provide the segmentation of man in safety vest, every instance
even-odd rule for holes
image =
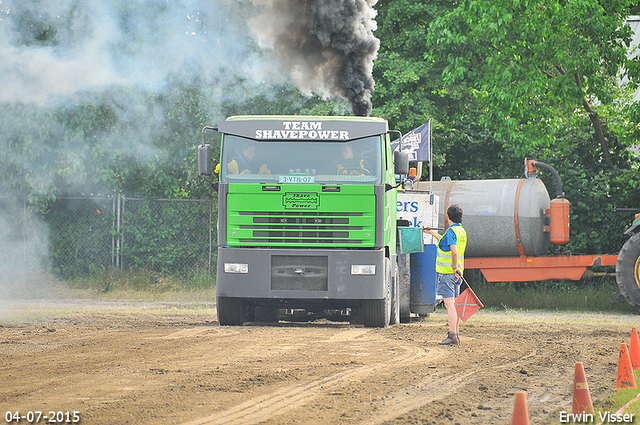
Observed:
[[[448,317],[449,331],[446,339],[438,344],[442,345],[460,345],[459,330],[459,319],[455,306],[455,300],[459,295],[464,267],[464,255],[467,243],[467,233],[461,224],[463,213],[462,208],[456,204],[450,204],[445,214],[445,223],[448,227],[445,233],[441,235],[427,227],[422,230],[438,239],[436,263],[437,281],[437,293],[442,296]]]
[[[257,157],[255,144],[251,144],[244,142],[246,143],[240,145],[238,150],[241,154],[232,157],[232,160],[227,164],[229,174],[272,174],[266,164],[260,164],[261,160]],[[219,169],[216,165],[216,173],[220,172]]]
[[[345,144],[341,146],[341,156],[337,164],[337,175],[350,175],[365,176],[370,175],[370,172],[365,168],[364,159],[358,159],[355,150],[352,145]]]

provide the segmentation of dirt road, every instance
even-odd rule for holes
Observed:
[[[422,321],[380,329],[323,321],[308,323],[281,323],[275,326],[247,325],[240,327],[220,327],[212,306],[191,304],[107,303],[96,302],[92,308],[82,309],[69,300],[51,308],[30,307],[30,311],[43,311],[40,318],[16,322],[15,317],[0,327],[0,413],[39,411],[50,417],[50,412],[70,412],[71,423],[75,411],[83,424],[507,424],[511,418],[515,391],[526,390],[531,424],[559,423],[559,410],[571,410],[574,365],[578,360],[584,364],[592,398],[597,399],[615,386],[620,343],[629,341],[631,327],[638,325],[638,316],[521,313],[517,312],[479,312],[462,327],[462,347],[441,347],[436,344],[446,335],[445,315],[441,310]],[[5,314],[10,307],[1,304],[0,308]]]

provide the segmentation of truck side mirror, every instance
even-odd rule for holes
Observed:
[[[409,172],[409,155],[407,151],[394,151],[394,173],[400,175],[407,175]]]
[[[199,175],[203,176],[210,176],[212,173],[211,147],[211,146],[208,144],[204,145],[198,145],[198,169]]]

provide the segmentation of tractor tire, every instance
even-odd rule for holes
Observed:
[[[217,300],[216,306],[219,324],[223,326],[241,326],[245,323],[247,315],[245,306],[243,300],[239,298],[225,297],[218,297]]]
[[[621,295],[624,296],[628,303],[639,309],[640,309],[640,233],[636,233],[624,244],[618,255],[616,266],[616,279]]]
[[[386,328],[390,323],[391,315],[392,281],[391,276],[391,263],[389,259],[385,257],[384,266],[384,275],[385,295],[383,299],[368,299],[362,301],[363,317],[364,327]]]

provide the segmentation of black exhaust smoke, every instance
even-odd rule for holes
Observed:
[[[379,40],[372,35],[377,26],[374,20],[377,12],[372,8],[378,0],[252,0],[262,11],[249,25],[258,39],[272,48],[283,69],[290,73],[296,85],[307,94],[314,92],[327,97],[342,97],[350,103],[354,116],[368,116],[372,110],[371,95],[375,83],[372,76],[373,62],[377,55]]]

